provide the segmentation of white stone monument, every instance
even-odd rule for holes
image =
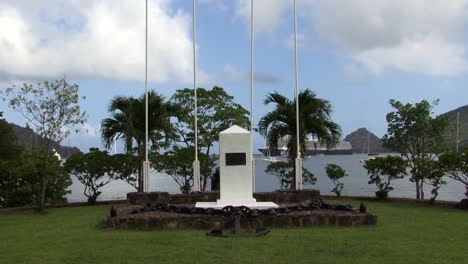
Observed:
[[[220,177],[220,198],[215,202],[197,202],[195,207],[208,208],[222,208],[226,206],[246,206],[250,208],[262,209],[278,207],[274,202],[258,202],[253,198],[252,177],[252,159],[251,136],[250,132],[240,127],[235,125],[226,130],[222,131],[219,135],[219,155]]]

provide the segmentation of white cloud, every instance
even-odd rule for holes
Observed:
[[[448,76],[460,74],[466,70],[467,66],[465,58],[465,49],[461,44],[451,43],[437,36],[429,35],[420,39],[406,40],[398,45],[390,47],[380,47],[360,52],[355,55],[355,59],[367,65],[371,71],[378,74],[387,68],[395,68],[406,72],[419,73],[438,76]]]
[[[459,75],[467,70],[464,27],[468,17],[468,0],[453,0],[449,1],[441,0],[357,0],[350,1],[340,0],[297,0],[300,29],[306,37],[310,35],[328,47],[338,47],[349,57],[365,65],[374,73],[380,73],[387,69],[394,69],[406,72],[445,76]],[[292,19],[291,9],[292,1],[263,1],[256,1],[255,13],[255,22],[260,25],[256,30],[268,32],[278,29],[284,19]],[[250,1],[238,0],[237,16],[243,17],[245,22],[250,22],[250,8],[245,7]]]
[[[0,75],[26,79],[47,78],[54,78],[66,75],[72,78],[97,78],[125,80],[144,80],[145,1],[111,0],[73,0],[69,1],[49,0],[40,1],[12,0],[0,2]],[[171,0],[151,0],[149,10],[149,77],[151,81],[164,82],[175,80],[182,82],[191,82],[192,72],[191,15],[179,10],[171,10]],[[200,76],[209,75],[200,70]]]
[[[254,0],[254,26],[255,32],[271,32],[273,31],[284,22],[284,17],[288,9],[292,5],[292,1],[278,0]],[[246,23],[250,23],[251,13],[251,0],[237,0],[236,5],[235,17],[243,19]]]

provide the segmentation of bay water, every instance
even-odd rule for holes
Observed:
[[[310,188],[319,190],[321,194],[330,195],[335,195],[331,191],[334,186],[330,179],[326,175],[325,168],[327,164],[336,164],[345,169],[348,175],[341,180],[344,184],[342,195],[374,197],[377,189],[375,185],[368,184],[369,177],[366,171],[363,167],[363,161],[371,158],[365,154],[354,154],[352,155],[325,155],[313,156],[304,160],[304,167],[314,173],[317,178],[315,185],[305,185],[304,188]],[[255,168],[256,182],[256,192],[264,192],[278,190],[280,186],[278,178],[275,176],[266,174],[265,170],[269,162],[265,160],[262,156],[256,156],[256,164]],[[123,181],[113,181],[101,189],[102,193],[97,200],[125,200],[127,192],[134,192],[135,189]],[[150,191],[162,191],[172,193],[180,193],[179,187],[171,177],[165,174],[152,172],[150,175],[150,181],[149,185]],[[446,177],[447,184],[441,187],[437,200],[456,201],[463,199],[465,190],[462,184]],[[415,198],[415,184],[409,181],[409,175],[405,178],[393,181],[391,185],[395,188],[389,195],[390,197]],[[73,183],[70,187],[71,193],[67,197],[69,202],[83,202],[87,200],[83,193],[84,187],[75,177],[72,177]],[[425,198],[430,198],[431,186],[425,185]]]

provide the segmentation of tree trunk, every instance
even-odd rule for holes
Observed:
[[[420,185],[420,195],[422,200],[424,200],[424,191],[423,187],[424,183],[422,179]]]
[[[91,205],[95,205],[97,200],[98,195],[99,194],[95,193],[89,197],[88,198],[88,204]]]
[[[46,176],[44,172],[41,177],[41,186],[39,202],[38,207],[38,211],[41,212],[41,213],[45,211],[45,194],[47,187],[47,174]]]
[[[137,188],[138,192],[143,192],[143,183],[144,185],[143,173],[144,161],[142,160],[140,160],[140,165],[138,171],[138,184]]]
[[[205,168],[207,172],[210,171],[210,174],[208,175],[202,175],[201,171],[200,174],[200,176],[203,176],[203,181],[201,184],[201,191],[205,191],[207,186],[207,182],[209,178],[211,175],[212,168],[208,168],[210,153],[210,146],[208,146],[206,151],[205,153],[209,159],[204,162],[204,164],[203,166],[201,161],[200,164],[200,168]]]
[[[47,173],[48,167],[48,161],[46,156],[46,158],[42,169],[41,176],[41,186],[39,202],[38,209],[39,212],[42,213],[45,211],[45,200],[46,192],[48,181],[48,177]]]
[[[420,192],[419,181],[417,180],[415,180],[416,190],[416,199],[419,200],[420,198]]]
[[[203,176],[203,180],[201,186],[202,184],[201,189],[201,190],[203,193],[206,189],[207,185],[207,183],[209,176],[205,175],[200,175]]]

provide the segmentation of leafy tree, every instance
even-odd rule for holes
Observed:
[[[417,168],[419,168],[417,172],[421,174],[417,178],[424,179],[424,183],[432,186],[430,202],[432,205],[439,194],[439,190],[443,184],[447,184],[443,179],[445,173],[444,172],[439,161],[435,160],[428,156],[428,157],[419,158],[415,158],[413,162],[415,163]]]
[[[342,177],[348,176],[345,170],[341,167],[335,164],[327,164],[326,169],[327,176],[331,179],[335,186],[331,191],[335,193],[339,198],[344,185],[344,184],[339,181],[339,179],[344,178]]]
[[[467,200],[468,198],[468,148],[466,148],[460,152],[447,152],[440,155],[439,159],[442,169],[446,174],[450,178],[463,184],[465,187],[466,192],[465,193]]]
[[[222,87],[215,86],[210,90],[199,88],[197,90],[197,100],[198,144],[199,152],[204,153],[205,156],[210,156],[212,147],[214,143],[219,141],[219,133],[233,125],[237,125],[245,128],[249,128],[249,112],[240,105],[234,102],[234,97],[228,94]],[[176,115],[178,123],[176,127],[178,143],[183,145],[189,148],[194,146],[194,100],[193,89],[184,88],[176,91],[170,101],[179,107]],[[212,172],[214,165],[210,159],[200,160],[200,166],[202,179],[201,186],[202,190],[205,190],[209,179],[212,177]]]
[[[17,139],[11,125],[3,119],[0,118],[0,206],[18,206],[22,205],[22,202],[29,198],[30,194],[29,186],[25,186],[21,178],[15,173],[16,169],[20,164],[19,160],[22,155],[22,148],[15,143]],[[2,117],[3,112],[0,112],[0,117]]]
[[[301,156],[306,156],[306,143],[307,137],[311,135],[317,138],[322,143],[331,148],[338,142],[341,135],[340,126],[331,120],[332,107],[330,103],[326,100],[318,98],[314,92],[307,89],[299,93],[299,117],[300,123],[299,125],[300,131],[299,139],[301,152]],[[288,158],[290,163],[294,162],[296,155],[296,100],[291,100],[276,92],[268,95],[264,101],[265,105],[275,104],[275,109],[263,116],[259,122],[259,132],[266,137],[267,145],[272,153],[278,148],[278,143],[283,139],[287,139]]]
[[[0,160],[0,207],[11,207],[28,205],[32,204],[33,198],[32,185],[30,184],[31,180],[18,172],[18,167],[24,165],[21,161],[23,160],[22,156],[25,154],[21,154],[15,161],[14,159],[8,160]]]
[[[306,150],[306,144],[307,136],[311,135],[317,138],[328,147],[332,147],[336,145],[340,139],[341,133],[339,125],[335,123],[331,120],[332,106],[327,100],[317,98],[315,93],[307,89],[299,93],[299,104],[300,136],[299,134],[300,148]],[[275,109],[262,117],[259,123],[259,132],[266,137],[268,146],[272,152],[277,149],[279,141],[284,138],[287,138],[288,156],[290,160],[294,160],[296,155],[296,104],[295,100],[292,101],[280,94],[276,92],[268,95],[264,102],[266,105],[275,104]],[[305,151],[302,151],[301,156],[307,155]]]
[[[378,157],[365,161],[364,168],[367,170],[370,177],[368,184],[375,184],[379,190],[375,193],[378,198],[384,198],[388,197],[388,193],[394,189],[390,185],[391,181],[397,179],[403,178],[406,174],[407,162],[398,156],[388,156],[384,157]]]
[[[14,110],[18,111],[25,118],[42,140],[38,148],[39,162],[38,166],[40,167],[37,172],[41,180],[37,183],[40,187],[37,194],[38,198],[37,203],[39,211],[45,210],[46,196],[49,182],[54,181],[53,175],[61,175],[50,170],[50,167],[57,167],[51,161],[50,157],[54,142],[58,144],[69,135],[71,131],[78,131],[77,127],[86,122],[86,113],[81,110],[79,104],[80,97],[78,96],[79,86],[75,84],[69,85],[65,79],[61,79],[54,82],[45,81],[36,85],[24,83],[22,86],[9,88],[4,92],[5,98],[9,100],[9,106]]]
[[[194,147],[182,147],[174,146],[172,150],[168,151],[162,155],[157,156],[153,156],[154,160],[152,163],[154,166],[154,168],[171,176],[174,180],[179,186],[182,193],[188,193],[192,190],[194,182],[193,175],[193,168],[192,164],[194,159]],[[200,169],[207,169],[213,167],[215,162],[214,158],[203,153],[199,154],[199,159],[201,163],[203,162],[210,166],[205,166]],[[201,172],[205,175],[210,173],[202,170]]]
[[[21,153],[22,149],[17,143],[17,139],[15,134],[11,125],[2,118],[4,112],[0,112],[0,161],[10,160],[17,158]]]
[[[138,191],[143,191],[143,164],[145,157],[145,150],[146,146],[145,137],[145,95],[138,98],[118,96],[114,97],[109,105],[108,110],[111,116],[102,120],[101,125],[101,137],[106,148],[110,148],[115,140],[123,140],[126,152],[137,156],[139,161],[135,169],[138,171],[138,181],[136,186]],[[173,137],[173,127],[169,119],[174,115],[175,109],[172,104],[166,102],[165,98],[153,91],[148,92],[148,139],[151,144],[152,151],[157,151],[162,147],[167,147]]]
[[[443,151],[446,145],[445,142],[446,139],[444,133],[449,124],[448,118],[444,116],[432,117],[432,109],[439,103],[436,100],[432,105],[426,100],[414,104],[404,104],[398,101],[391,99],[390,104],[395,110],[387,114],[386,118],[388,123],[387,133],[383,137],[384,146],[392,150],[399,152],[408,162],[411,174],[410,180],[416,184],[416,199],[424,199],[423,184],[425,180],[424,167],[418,166],[422,164],[415,161],[427,158],[435,159],[439,153]]]
[[[281,189],[291,189],[294,187],[295,179],[294,167],[293,163],[290,163],[282,161],[273,162],[268,165],[265,171],[267,174],[271,174],[276,176],[280,180]],[[303,167],[303,172],[302,176],[304,184],[309,184],[314,185],[317,179],[314,174],[310,172],[310,171]]]
[[[140,161],[140,157],[128,153],[123,154],[117,154],[110,156],[113,160],[115,178],[119,180],[123,180],[134,188],[138,191],[139,184],[138,177],[138,173]]]
[[[20,206],[31,205],[37,202],[41,198],[40,194],[41,188],[43,159],[39,151],[34,150],[32,151],[26,151],[16,159],[5,162],[1,162],[0,167],[0,205],[5,207],[14,206]],[[49,177],[47,187],[44,198],[45,204],[49,204],[62,203],[66,201],[65,195],[71,192],[67,189],[72,183],[70,177],[61,166],[57,158],[53,154],[49,154],[47,170],[44,174]]]
[[[114,160],[109,156],[107,151],[100,151],[96,148],[90,148],[88,153],[84,154],[80,153],[74,154],[67,159],[65,165],[67,172],[75,176],[85,187],[83,193],[88,199],[88,204],[95,204],[98,197],[101,193],[100,189],[106,185],[114,179]]]

